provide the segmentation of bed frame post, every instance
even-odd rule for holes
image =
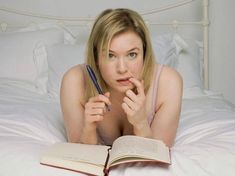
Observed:
[[[209,7],[208,9],[209,4],[209,0],[203,0],[203,41],[204,46],[203,59],[203,73],[204,85],[205,89],[209,89],[209,18],[208,13]]]

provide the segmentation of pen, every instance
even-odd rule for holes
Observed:
[[[94,72],[93,71],[91,67],[87,64],[86,67],[87,70],[89,75],[97,90],[99,94],[105,95],[104,94],[102,90],[97,81],[97,79]],[[110,111],[110,107],[106,104],[105,105],[108,111]]]

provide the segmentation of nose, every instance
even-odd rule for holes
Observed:
[[[119,73],[124,73],[128,71],[127,67],[127,63],[126,63],[124,58],[119,58],[118,61],[117,65],[117,69]]]

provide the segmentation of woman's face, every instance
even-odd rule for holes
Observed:
[[[135,33],[131,31],[126,32],[117,35],[111,40],[110,47],[108,51],[108,59],[106,56],[105,52],[100,54],[98,63],[101,74],[107,85],[109,90],[112,91],[125,92],[129,89],[133,89],[134,85],[128,80],[132,77],[139,79],[143,66],[143,46],[141,38]]]

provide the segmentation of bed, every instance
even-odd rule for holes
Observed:
[[[56,142],[67,141],[59,100],[60,81],[65,71],[70,67],[79,63],[83,63],[85,42],[80,40],[83,36],[75,37],[74,26],[88,29],[94,17],[80,18],[65,18],[34,13],[1,6],[0,12],[9,15],[19,15],[25,17],[41,18],[40,22],[32,23],[28,26],[8,24],[5,20],[0,19],[1,28],[0,37],[0,176],[40,176],[45,175],[62,176],[79,176],[84,174],[71,171],[40,165],[39,161],[42,153],[46,148]],[[152,34],[153,46],[159,62],[173,67],[179,71],[183,78],[184,84],[182,108],[180,121],[174,145],[171,150],[172,163],[169,167],[153,164],[143,164],[139,163],[122,165],[110,171],[110,176],[127,176],[131,175],[140,176],[160,175],[165,176],[233,176],[235,172],[235,106],[226,100],[221,93],[210,90],[208,76],[208,1],[199,1],[201,5],[202,19],[195,21],[180,21],[176,19],[170,22],[146,21],[151,29],[160,26],[166,26],[172,29],[162,34]],[[195,1],[180,1],[176,3],[171,3],[152,10],[140,11],[144,18],[148,19],[148,15],[154,15],[189,4]],[[196,35],[192,38],[179,31],[179,26],[200,26],[202,35]],[[45,23],[41,21],[50,18],[53,22]],[[64,22],[72,22],[70,24]]]

